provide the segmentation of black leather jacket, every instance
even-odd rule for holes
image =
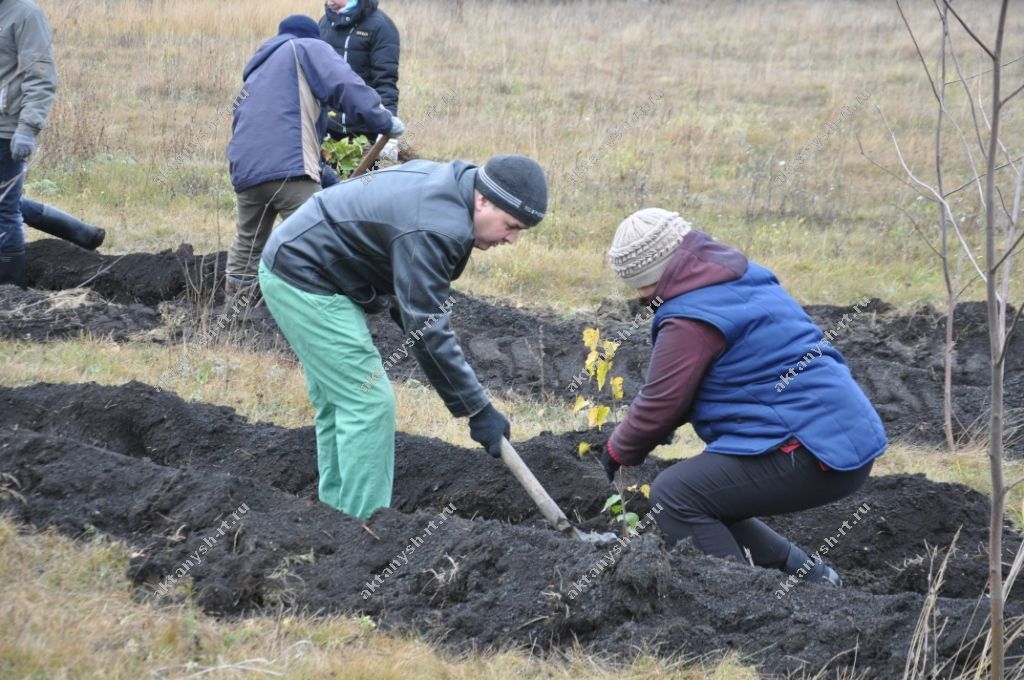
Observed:
[[[320,295],[344,294],[370,314],[387,310],[393,296],[405,331],[425,329],[409,349],[454,416],[470,416],[490,403],[472,368],[468,365],[443,306],[450,297],[451,282],[461,276],[473,249],[473,199],[477,167],[462,161],[443,163],[413,161],[333,186],[318,193],[271,233],[261,260],[273,273],[301,290]]]
[[[330,44],[360,77],[380,95],[383,105],[394,114],[398,115],[399,91],[398,87],[400,46],[399,31],[391,19],[382,11],[378,9],[378,0],[360,0],[360,4],[351,15],[338,14],[325,5],[325,14],[319,22],[322,39]],[[372,141],[377,134],[346,123],[343,114],[339,113],[329,119],[329,131],[350,135],[366,134]]]

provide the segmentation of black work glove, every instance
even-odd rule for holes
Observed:
[[[507,418],[495,409],[492,404],[488,404],[484,409],[470,417],[470,430],[471,438],[484,447],[493,458],[501,458],[501,438],[510,439],[510,423]]]
[[[611,439],[602,447],[600,459],[602,465],[606,473],[609,482],[614,482],[614,478],[621,465],[612,458],[609,451]]]
[[[405,332],[404,326],[402,320],[401,312],[400,308],[396,305],[393,304],[389,306],[389,314],[391,318],[403,333]]]

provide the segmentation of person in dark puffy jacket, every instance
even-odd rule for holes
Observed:
[[[628,285],[659,304],[652,325],[652,354],[645,382],[600,455],[610,481],[620,466],[639,465],[653,448],[669,439],[677,428],[688,421],[707,446],[702,453],[665,469],[651,485],[650,502],[663,508],[655,517],[669,544],[690,537],[697,548],[710,555],[746,563],[745,549],[755,565],[777,569],[808,582],[841,585],[840,576],[819,557],[831,547],[823,545],[812,557],[767,526],[758,517],[794,512],[833,502],[857,491],[868,477],[875,458],[886,450],[887,439],[880,417],[853,378],[843,358],[795,300],[787,294],[773,274],[735,250],[690,227],[677,213],[647,208],[630,216],[618,227],[609,256],[614,271]]]
[[[375,132],[399,136],[405,129],[401,121],[381,105],[380,97],[321,39],[317,23],[311,17],[292,15],[280,23],[278,35],[262,44],[243,70],[244,86],[236,101],[228,152],[231,180],[238,198],[238,231],[228,254],[226,291],[233,296],[256,284],[258,260],[279,212],[286,218],[321,188],[325,171],[320,149],[328,120],[325,105],[344,111],[350,119]]]
[[[371,87],[378,93],[384,106],[394,115],[398,115],[399,93],[398,85],[399,73],[400,41],[399,31],[393,22],[378,6],[378,0],[328,0],[325,5],[325,13],[319,23],[321,38],[334,48],[338,55]],[[328,133],[335,139],[365,135],[372,142],[378,131],[369,129],[358,120],[353,120],[343,111],[338,111],[328,120]]]

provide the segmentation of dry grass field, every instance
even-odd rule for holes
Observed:
[[[536,305],[583,310],[619,290],[602,258],[620,219],[641,206],[666,206],[773,269],[801,302],[842,304],[867,295],[903,305],[942,299],[937,262],[898,207],[929,220],[935,211],[861,156],[857,140],[885,166],[896,169],[895,155],[875,106],[884,111],[918,173],[929,178],[935,108],[909,38],[892,3],[800,0],[765,3],[727,2],[387,2],[383,4],[402,29],[401,116],[417,130],[411,143],[424,158],[483,160],[498,152],[532,154],[551,172],[551,217],[517,246],[476,258],[460,287]],[[198,253],[225,248],[233,232],[233,196],[224,153],[230,132],[230,106],[241,85],[241,68],[256,47],[289,12],[320,13],[319,2],[218,3],[211,0],[41,2],[53,20],[61,90],[26,192],[109,228],[109,252],[150,251],[192,242]],[[934,55],[939,35],[931,2],[913,2],[907,10],[925,54]],[[796,164],[800,151],[826,132],[830,121],[840,125],[781,187],[770,180]],[[981,32],[991,28],[993,18],[980,1],[964,6]],[[1024,43],[1024,25],[1018,17],[1007,39],[1008,49]],[[963,67],[972,74],[983,70],[963,40]],[[164,185],[156,176],[183,153],[186,159]],[[1005,67],[1007,83],[1024,77],[1024,60]],[[1019,112],[1003,120],[1009,138],[1024,125]],[[573,180],[570,174],[597,151],[602,157]],[[965,213],[973,209],[971,192],[960,192]],[[950,107],[964,107],[962,92]],[[635,121],[620,137],[611,133]]]
[[[423,158],[483,161],[497,152],[530,154],[550,171],[550,217],[513,247],[477,254],[456,288],[518,305],[586,313],[607,297],[626,296],[603,257],[618,221],[641,206],[670,208],[774,271],[801,303],[845,304],[868,295],[904,307],[941,302],[944,292],[938,261],[903,213],[934,226],[934,209],[866,159],[859,147],[894,172],[899,170],[879,108],[896,131],[905,155],[924,178],[933,177],[935,107],[915,52],[893,3],[880,1],[786,0],[763,2],[381,0],[402,31],[401,117],[418,131],[410,143]],[[321,14],[321,2],[270,0],[255,3],[206,0],[39,0],[54,28],[60,91],[25,187],[27,196],[62,208],[107,229],[106,253],[152,252],[190,242],[198,253],[224,250],[234,233],[234,198],[224,157],[243,64],[288,13]],[[98,535],[90,544],[51,534],[30,535],[0,520],[0,677],[227,677],[380,678],[433,677],[750,678],[757,674],[732,658],[708,668],[692,658],[667,661],[645,657],[622,669],[583,654],[542,662],[521,651],[453,658],[416,639],[380,634],[368,620],[288,617],[219,622],[190,607],[162,608],[134,600],[124,573],[131,549]],[[188,399],[230,405],[246,416],[292,427],[309,424],[312,418],[300,367],[283,357],[214,344],[199,351],[198,369],[162,386]],[[175,363],[179,348],[151,343],[124,343],[85,338],[42,344],[0,341],[3,385],[94,380],[112,385],[135,379],[153,383]],[[431,389],[396,384],[400,430],[470,446],[464,422],[452,420]],[[885,457],[877,472],[923,471],[933,478],[987,488],[985,460],[980,450],[952,456],[898,449]],[[512,399],[498,405],[513,416],[519,437],[572,428],[572,417],[563,406]],[[933,56],[940,40],[931,2],[913,0],[906,11],[926,55]],[[993,29],[991,2],[956,3],[982,34]],[[1022,140],[1024,98],[1003,121],[1006,139]],[[1024,23],[1019,12],[1006,40],[1010,57],[1024,56]],[[965,215],[977,211],[977,192],[962,191],[954,206]],[[964,68],[973,77],[985,68],[962,38]],[[1006,82],[1024,82],[1023,58],[1005,67]],[[664,455],[689,455],[695,443],[686,437]],[[946,180],[950,187],[969,181],[962,164]],[[824,135],[820,148],[798,164],[800,150]],[[957,92],[950,107],[965,112],[964,93]],[[975,283],[965,297],[979,300],[985,291]],[[1013,464],[1008,476],[1024,475],[1024,466]],[[595,151],[602,154],[589,168],[582,165]],[[173,165],[166,183],[156,178]]]

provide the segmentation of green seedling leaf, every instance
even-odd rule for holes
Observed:
[[[602,509],[602,512],[608,511],[610,509],[617,503],[621,502],[621,496],[618,494],[614,494],[607,499]]]
[[[616,515],[615,520],[624,523],[627,527],[630,534],[637,534],[636,527],[639,522],[639,517],[636,513],[630,512]]]
[[[639,517],[637,513],[632,512],[628,512],[622,516],[627,525],[629,526],[630,530],[635,532],[636,527],[639,522]]]
[[[343,177],[347,177],[357,167],[363,156],[365,146],[369,143],[365,136],[359,136],[351,140],[344,138],[335,141],[326,135],[321,146],[321,150],[324,160],[330,165]]]

